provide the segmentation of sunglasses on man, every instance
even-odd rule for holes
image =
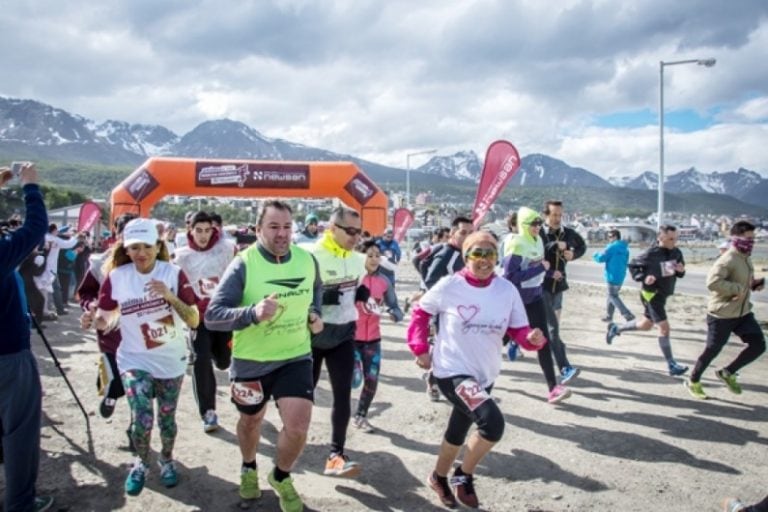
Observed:
[[[347,235],[352,237],[360,235],[362,233],[362,229],[360,228],[356,228],[347,226],[343,226],[339,224],[335,223],[334,224],[335,226],[344,231]]]

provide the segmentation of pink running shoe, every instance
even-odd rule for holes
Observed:
[[[571,396],[571,391],[566,387],[561,385],[557,385],[549,392],[547,400],[549,404],[556,404],[561,402],[565,400]]]

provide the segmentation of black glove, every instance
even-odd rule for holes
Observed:
[[[355,298],[355,302],[363,302],[367,303],[370,296],[370,292],[369,288],[362,284],[356,289]]]
[[[322,301],[322,305],[340,305],[340,298],[342,293],[337,286],[336,288],[330,288],[323,291]]]

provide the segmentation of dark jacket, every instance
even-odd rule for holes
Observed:
[[[568,249],[574,253],[573,260],[577,259],[583,256],[586,251],[586,245],[582,237],[575,230],[564,226],[557,229],[553,229],[546,227],[542,229],[541,234],[544,242],[545,254],[545,258],[550,264],[550,269],[547,271],[543,285],[543,290],[552,293],[557,293],[569,289],[566,276],[566,268],[567,262],[558,248],[558,242],[562,241],[566,243]],[[557,269],[563,274],[562,279],[556,281],[552,276]]]
[[[628,267],[633,280],[642,282],[642,289],[646,291],[652,291],[668,297],[674,294],[676,279],[684,277],[685,271],[679,272],[673,271],[673,264],[678,263],[684,264],[683,254],[678,248],[668,249],[655,245],[631,260]],[[645,284],[644,279],[650,275],[654,276],[657,280],[651,285]]]
[[[48,221],[42,194],[37,184],[26,184],[23,189],[26,211],[24,225],[0,240],[0,323],[3,327],[3,333],[0,337],[0,355],[13,354],[30,348],[30,323],[22,279],[16,269],[36,246],[42,242],[48,226]]]
[[[449,243],[445,243],[432,258],[432,262],[427,272],[424,282],[427,289],[431,289],[442,277],[450,275],[463,269],[465,265],[461,253],[461,249]]]

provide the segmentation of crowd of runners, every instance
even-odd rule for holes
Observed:
[[[352,458],[346,449],[348,427],[374,432],[367,413],[375,398],[381,365],[381,319],[408,321],[406,342],[425,378],[429,400],[447,400],[451,408],[434,466],[425,481],[442,505],[479,508],[481,500],[474,486],[475,469],[504,434],[505,422],[500,406],[491,396],[504,354],[514,362],[520,349],[535,352],[546,388],[541,399],[556,406],[573,396],[568,384],[582,371],[569,357],[559,324],[568,289],[567,265],[587,252],[584,240],[563,222],[563,203],[549,200],[541,210],[522,207],[508,218],[509,233],[500,238],[489,230],[475,230],[471,218],[459,216],[420,247],[411,260],[422,280],[419,292],[401,302],[397,296],[397,271],[403,252],[390,229],[374,235],[363,231],[359,212],[342,206],[332,210],[323,231],[317,214],[304,216],[301,231],[294,233],[295,215],[287,201],[264,201],[256,222],[254,243],[243,246],[223,232],[221,217],[201,210],[186,215],[185,237],[174,237],[163,222],[126,214],[115,219],[112,246],[90,255],[71,292],[82,308],[81,328],[96,331],[101,357],[97,378],[101,417],[111,417],[121,396],[127,399],[129,413],[121,423],[136,458],[123,483],[126,495],[140,495],[153,468],[166,488],[180,483],[173,451],[178,428],[175,415],[184,378],[189,374],[203,432],[211,434],[219,428],[215,370],[230,372],[230,401],[239,413],[236,430],[240,454],[239,495],[245,501],[262,496],[256,456],[268,403],[274,401],[281,420],[274,465],[266,474],[266,483],[276,491],[282,511],[303,511],[303,503],[291,473],[305,446],[312,416],[315,389],[325,367],[332,395],[330,418],[331,432],[323,475],[353,479],[364,471],[365,461]],[[610,231],[608,245],[593,258],[605,265],[607,345],[627,331],[656,329],[666,371],[675,378],[689,371],[673,358],[670,323],[664,306],[686,268],[674,225],[660,226],[655,244],[632,259],[619,231]],[[763,288],[764,279],[756,279],[750,258],[756,227],[740,220],[731,227],[730,245],[710,269],[706,347],[684,385],[692,397],[707,398],[699,379],[734,333],[747,345],[735,360],[715,372],[732,393],[742,393],[736,374],[765,351],[764,334],[751,312],[750,293]],[[46,268],[54,250],[91,251],[85,233],[64,240],[52,224],[44,238],[45,214],[41,214],[34,166],[24,169],[28,216],[3,235],[4,243],[25,242],[1,259],[12,270],[22,264]],[[34,503],[37,511],[50,506],[49,498],[34,496],[34,470],[6,460],[6,510],[29,510],[23,504]],[[43,322],[65,297],[60,272],[47,272],[55,282],[33,307],[28,279],[18,279],[19,297],[27,296],[32,314]],[[39,450],[39,416],[20,419],[4,395],[0,401],[4,433],[37,422],[37,444],[14,447],[15,456]],[[627,274],[641,285],[642,315],[635,316],[618,296]],[[0,367],[31,363],[11,358],[29,351],[29,327],[18,348],[2,343]],[[159,457],[152,461],[151,434],[156,421],[160,439]],[[626,320],[622,325],[612,322],[616,311]],[[15,441],[4,434],[4,446]],[[57,313],[66,314],[66,300]]]

